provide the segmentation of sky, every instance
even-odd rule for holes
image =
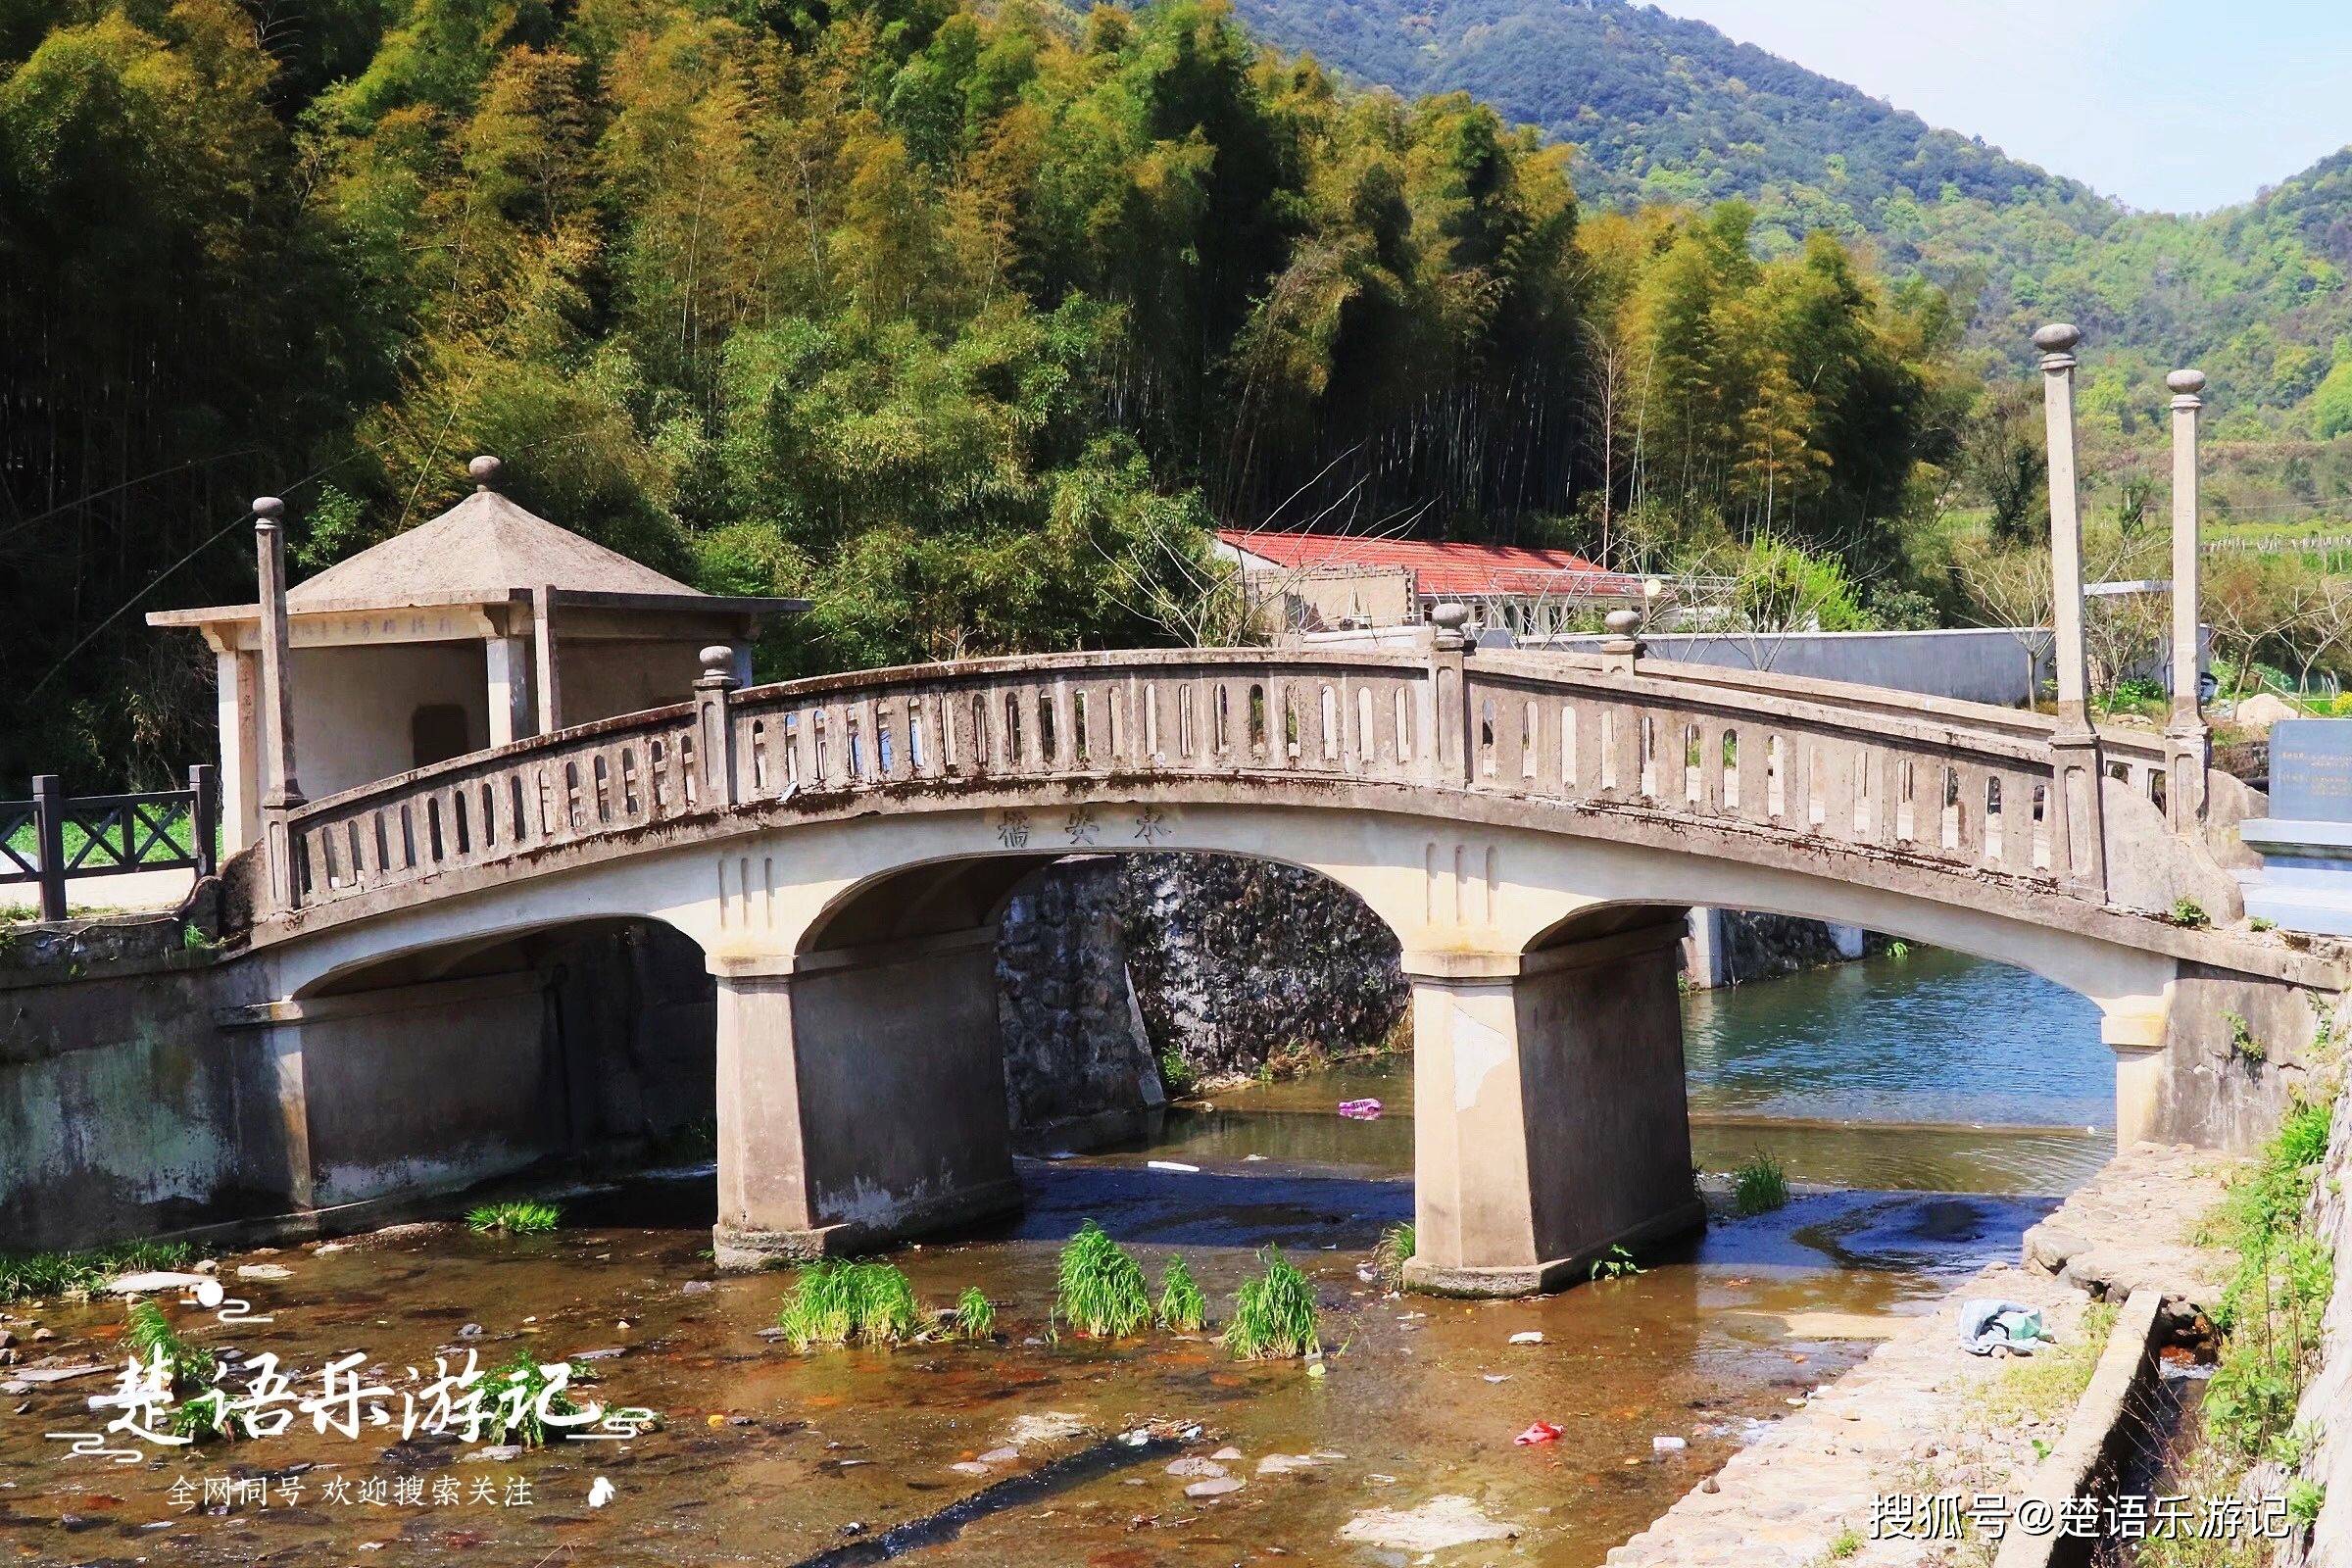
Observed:
[[[1932,124],[1982,137],[2011,154],[2145,210],[2197,213],[2244,201],[2352,141],[2352,3],[2341,0],[1654,0],[1662,11],[1693,19],[1917,114]]]

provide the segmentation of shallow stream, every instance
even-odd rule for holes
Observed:
[[[1798,1182],[1924,1191],[1809,1192],[1774,1214],[1723,1224],[1639,1275],[1530,1301],[1472,1304],[1388,1296],[1360,1273],[1383,1227],[1409,1216],[1409,1063],[1380,1063],[1214,1097],[1214,1109],[1174,1114],[1154,1148],[1023,1164],[1029,1208],[1001,1234],[899,1255],[928,1306],[977,1284],[1000,1308],[998,1343],[792,1354],[768,1337],[782,1277],[714,1277],[706,1258],[713,1199],[708,1172],[642,1180],[565,1198],[566,1228],[548,1240],[493,1242],[448,1227],[407,1229],[347,1246],[224,1258],[222,1276],[273,1323],[222,1326],[185,1305],[172,1314],[202,1345],[275,1351],[310,1393],[325,1361],[357,1349],[386,1383],[469,1347],[492,1364],[525,1344],[544,1359],[599,1350],[600,1396],[662,1411],[662,1429],[627,1443],[564,1443],[501,1463],[383,1431],[285,1434],[125,1465],[68,1455],[47,1433],[95,1429],[84,1403],[114,1373],[34,1385],[0,1401],[0,1552],[39,1562],[792,1564],[874,1536],[1153,1418],[1203,1427],[1185,1456],[1220,1465],[1240,1489],[1200,1498],[1155,1456],[980,1518],[906,1562],[1092,1565],[1405,1562],[1405,1550],[1341,1539],[1352,1519],[1453,1494],[1519,1534],[1441,1552],[1441,1563],[1594,1563],[1772,1420],[1984,1260],[2014,1255],[2019,1233],[2105,1155],[2103,1056],[2088,1004],[2011,970],[1918,954],[1690,1000],[1690,1057],[1701,1164],[1719,1170],[1759,1146],[1780,1152]],[[1260,1247],[1279,1246],[1314,1277],[1324,1305],[1325,1376],[1295,1362],[1235,1364],[1211,1339],[1156,1334],[1113,1346],[1047,1334],[1056,1248],[1089,1216],[1133,1248],[1154,1279],[1170,1249],[1185,1253],[1221,1317]],[[121,1305],[14,1308],[60,1337],[25,1348],[27,1363],[120,1361]],[[300,1465],[300,1495],[203,1505],[204,1479],[282,1477]],[[1335,1104],[1369,1093],[1386,1102],[1379,1121],[1342,1120]],[[1520,1446],[1512,1439],[1539,1419],[1563,1429],[1560,1441]],[[287,1278],[237,1277],[255,1262]]]

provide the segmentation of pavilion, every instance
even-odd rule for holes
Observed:
[[[529,513],[498,491],[499,459],[479,456],[467,467],[477,487],[452,509],[296,584],[285,593],[293,772],[314,800],[456,757],[596,719],[688,700],[703,646],[724,642],[736,650],[738,680],[749,681],[749,650],[763,617],[807,610],[802,599],[711,597]],[[259,840],[263,784],[262,606],[247,604],[153,612],[149,625],[199,630],[218,658],[222,849],[228,854]]]

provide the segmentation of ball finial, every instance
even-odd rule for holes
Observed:
[[[2072,351],[2080,342],[2082,335],[2080,328],[2071,323],[2058,322],[2045,325],[2034,332],[2033,340],[2035,346],[2046,354],[2063,354]]]
[[[1470,613],[1466,606],[1457,602],[1447,601],[1433,607],[1430,612],[1431,623],[1448,632],[1458,632],[1467,622]]]
[[[503,462],[496,456],[484,454],[473,458],[467,465],[467,472],[480,490],[489,490],[495,487],[503,467]]]
[[[1642,617],[1641,612],[1631,609],[1619,609],[1608,612],[1603,619],[1604,626],[1609,633],[1618,638],[1630,637],[1640,629]]]
[[[729,645],[709,645],[700,650],[699,659],[705,677],[733,679],[735,672],[735,652]]]
[[[2178,396],[2194,396],[2202,392],[2208,383],[2203,371],[2190,368],[2184,368],[2169,373],[2166,379],[2167,387]]]
[[[251,511],[260,523],[275,526],[282,516],[285,505],[281,499],[271,496],[265,496],[254,499],[251,504]]]

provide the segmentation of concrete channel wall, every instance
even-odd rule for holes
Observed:
[[[710,989],[698,950],[642,925],[598,931],[531,953],[514,967],[306,1004],[300,1050],[270,1015],[262,964],[195,943],[174,915],[11,928],[0,951],[0,1250],[55,1250],[303,1216],[293,1228],[366,1223],[417,1198],[464,1188],[555,1155],[659,1144],[710,1121],[714,1081]]]
[[[2056,1447],[2035,1468],[2022,1496],[2012,1501],[2037,1500],[2046,1505],[2051,1519],[2064,1517],[2065,1505],[2077,1497],[2099,1495],[2109,1488],[2135,1444],[2144,1441],[2133,1412],[2149,1407],[2149,1395],[2159,1375],[2158,1351],[2165,1338],[2162,1290],[2144,1286],[2132,1291],[2118,1314],[2100,1357]],[[2004,1538],[1993,1568],[2076,1568],[2091,1560],[2094,1542],[2084,1537],[2012,1529]]]

